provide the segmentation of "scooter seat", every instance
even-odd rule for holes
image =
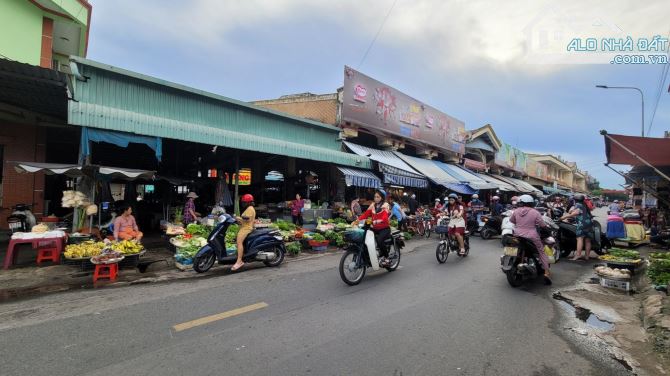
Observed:
[[[248,235],[246,239],[252,239],[262,235],[265,235],[269,233],[274,231],[274,229],[266,228],[262,228],[264,229],[258,229],[254,230]]]

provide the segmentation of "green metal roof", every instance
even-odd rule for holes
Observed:
[[[75,82],[74,99],[68,102],[68,122],[73,125],[85,126],[188,141],[320,161],[363,168],[372,168],[369,158],[343,152],[341,142],[337,139],[340,129],[326,124],[284,114],[218,95],[81,58],[73,57],[79,71],[88,80]]]

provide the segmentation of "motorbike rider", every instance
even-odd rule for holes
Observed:
[[[446,209],[450,218],[448,225],[448,236],[455,236],[458,242],[460,251],[458,253],[462,256],[465,252],[464,242],[463,238],[465,234],[466,223],[464,217],[465,212],[462,204],[458,202],[458,196],[453,193],[448,196],[448,203]]]
[[[515,196],[512,196],[510,202],[511,203],[507,205],[506,210],[512,210],[516,208],[519,200],[519,197]]]
[[[372,218],[372,230],[375,236],[375,240],[380,252],[382,266],[386,266],[390,263],[388,259],[389,251],[385,244],[385,240],[391,237],[390,226],[390,208],[389,204],[385,202],[386,196],[386,192],[381,189],[376,189],[374,196],[374,201],[364,213],[353,223],[354,227],[358,225],[358,221]]]
[[[471,198],[471,200],[468,204],[468,206],[471,210],[473,214],[476,218],[478,222],[480,220],[481,212],[482,212],[484,208],[484,204],[479,198],[478,194],[473,194]]]
[[[436,197],[435,202],[433,209],[436,211],[440,211],[443,207],[442,203],[441,202],[440,198],[437,198]]]
[[[498,196],[493,196],[492,198],[491,211],[491,215],[496,216],[498,216],[502,214],[504,210],[503,206],[500,202],[500,197]]]
[[[515,224],[514,234],[532,242],[538,252],[539,259],[545,272],[544,277],[545,284],[551,284],[548,256],[545,254],[543,245],[536,227],[547,227],[540,213],[534,208],[534,200],[532,196],[525,194],[519,198],[519,206],[512,214],[510,221]]]
[[[244,210],[241,216],[235,218],[240,225],[236,240],[237,244],[237,262],[232,266],[231,271],[237,271],[244,265],[243,258],[244,250],[243,245],[244,241],[249,234],[253,231],[256,214],[254,207],[254,197],[250,194],[246,194],[241,197],[242,210]]]
[[[620,211],[619,200],[614,200],[612,204],[609,205],[609,214],[614,215],[620,215]]]

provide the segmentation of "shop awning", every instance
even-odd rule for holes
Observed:
[[[464,183],[468,185],[475,190],[486,189],[497,189],[497,186],[482,179],[480,177],[465,169],[464,169],[457,165],[438,162],[441,168],[458,180],[462,183]]]
[[[39,162],[14,162],[16,171],[20,173],[30,173],[43,172],[50,175],[65,175],[71,177],[81,177],[86,175],[91,176],[98,175],[113,179],[121,179],[128,180],[143,179],[150,180],[154,178],[155,172],[151,171],[114,167],[91,165],[84,166],[69,164],[37,163]]]
[[[499,176],[499,178],[508,182],[518,188],[518,192],[523,193],[527,193],[537,195],[542,195],[542,191],[536,188],[529,183],[522,180],[510,177],[503,176]]]
[[[570,194],[570,192],[563,190],[562,190],[548,186],[543,186],[543,189],[544,193],[551,195],[556,194],[564,195],[565,196],[569,196]]]
[[[461,194],[465,194],[469,195],[477,193],[478,191],[467,184],[457,183],[453,184],[449,184],[447,188],[451,190]]]
[[[623,135],[609,134],[604,131],[600,132],[604,135],[605,142],[607,162],[611,164],[625,164],[633,166],[651,165],[656,166],[670,166],[670,138],[659,138],[628,136]]]
[[[461,183],[458,181],[437,165],[434,161],[405,155],[395,151],[394,154],[404,161],[417,171],[436,184],[441,185],[448,188],[450,184],[457,184]]]
[[[370,171],[350,168],[342,167],[337,167],[344,175],[347,186],[351,186],[373,188],[377,188],[381,187],[381,182],[379,178]]]
[[[40,162],[15,162],[15,170],[20,173],[30,173],[43,172],[49,175],[65,175],[71,177],[78,177],[83,176],[82,167],[78,165],[66,164],[38,163]]]
[[[493,184],[497,186],[498,189],[502,191],[513,192],[518,192],[518,188],[511,184],[503,180],[498,178],[497,176],[489,175],[479,174],[482,178]]]
[[[428,187],[428,182],[425,177],[419,174],[409,165],[404,161],[396,156],[393,152],[384,151],[350,143],[345,141],[344,144],[354,153],[360,156],[366,157],[378,163],[380,171],[383,173],[385,183],[409,187],[424,188]]]

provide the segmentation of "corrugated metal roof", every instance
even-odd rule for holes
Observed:
[[[289,116],[217,95],[80,58],[74,58],[82,75],[88,78],[85,82],[77,81],[73,100],[68,103],[68,120],[71,124],[181,140],[206,144],[328,162],[343,165],[370,168],[371,163],[368,158],[347,153],[341,151],[341,143],[337,138],[339,130],[330,125]]]
[[[4,103],[34,112],[65,120],[67,116],[67,78],[65,74],[54,70],[0,58],[0,103]]]

